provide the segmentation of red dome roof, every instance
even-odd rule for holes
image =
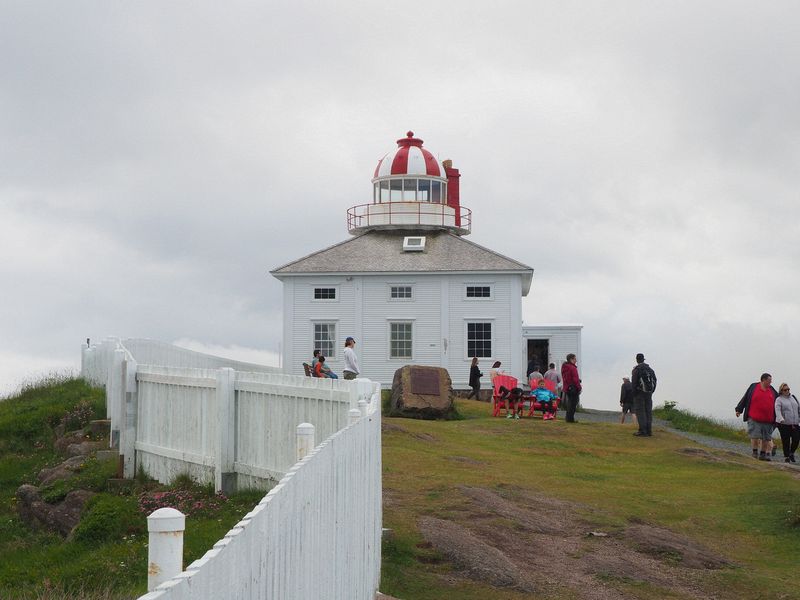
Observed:
[[[444,170],[431,153],[422,147],[423,139],[415,138],[413,132],[409,131],[406,138],[397,140],[398,147],[396,151],[390,152],[380,159],[374,173],[374,178],[385,177],[396,175],[425,175],[446,178]]]

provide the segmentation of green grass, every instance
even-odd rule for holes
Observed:
[[[90,418],[103,418],[105,414],[104,392],[90,387],[80,379],[52,378],[26,387],[19,394],[0,402],[0,597],[4,600],[40,599],[57,600],[114,600],[138,596],[146,592],[147,566],[147,545],[146,511],[142,511],[142,497],[171,490],[186,500],[204,506],[187,516],[184,538],[184,565],[199,558],[208,550],[264,496],[262,491],[246,491],[220,501],[208,486],[196,486],[186,478],[176,478],[172,486],[162,486],[150,481],[143,472],[125,488],[113,491],[107,486],[108,477],[114,474],[116,464],[90,459],[72,479],[55,483],[41,490],[44,501],[58,502],[72,489],[90,489],[98,493],[89,503],[72,539],[68,542],[56,534],[32,530],[17,516],[15,493],[21,483],[36,483],[36,474],[43,468],[63,461],[52,450],[56,427],[67,417],[67,430]]]
[[[741,428],[735,428],[721,421],[708,417],[700,416],[686,410],[667,405],[662,407],[657,407],[652,411],[655,417],[665,420],[675,429],[709,436],[725,440],[748,443],[746,431]]]
[[[416,524],[423,514],[458,520],[463,517],[464,503],[461,486],[475,486],[492,490],[521,489],[586,506],[584,516],[601,527],[622,528],[633,522],[645,522],[671,529],[738,563],[742,567],[706,572],[703,582],[710,594],[720,598],[779,597],[792,587],[795,558],[784,549],[795,547],[800,539],[800,479],[770,465],[754,465],[752,459],[721,454],[722,460],[708,460],[679,451],[695,443],[660,430],[644,444],[631,436],[632,425],[582,422],[572,425],[560,420],[544,424],[539,418],[514,421],[492,418],[487,403],[458,400],[463,420],[444,422],[386,419],[395,426],[383,434],[384,526],[394,530],[394,539],[384,543],[381,591],[408,600],[493,598],[512,600],[532,597],[511,589],[494,589],[453,574],[449,562],[432,560]],[[642,588],[642,583],[606,576],[617,588],[634,597],[672,597],[667,590]],[[551,590],[541,597],[571,599],[569,590]]]

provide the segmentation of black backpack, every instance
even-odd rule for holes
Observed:
[[[639,377],[638,384],[638,389],[643,392],[652,393],[656,390],[657,380],[655,373],[652,368],[645,364],[643,364],[638,367],[638,373]]]

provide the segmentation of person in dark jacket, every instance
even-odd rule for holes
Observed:
[[[581,381],[576,364],[577,359],[575,354],[571,353],[566,356],[566,362],[561,366],[562,381],[565,398],[566,422],[571,423],[576,422],[574,415],[579,401],[579,396],[582,390]]]
[[[771,384],[772,376],[768,373],[762,373],[760,381],[751,384],[735,408],[736,417],[743,415],[743,419],[747,424],[748,436],[751,440],[753,457],[766,461],[770,461],[773,447],[772,440],[772,433],[774,429],[775,415],[775,403],[778,393]]]
[[[621,413],[620,424],[624,424],[626,414],[630,413],[635,424],[636,422],[636,417],[633,409],[634,401],[633,387],[629,377],[623,377],[623,382],[621,388],[620,399]]]
[[[478,367],[478,357],[473,357],[471,365],[469,379],[469,386],[473,389],[467,397],[467,399],[475,398],[480,400],[480,379],[483,375]]]
[[[645,356],[641,353],[637,353],[636,358],[637,364],[632,371],[631,382],[633,388],[634,400],[634,409],[638,423],[638,431],[633,434],[636,436],[652,436],[652,395],[655,390],[656,382],[655,372],[652,369],[645,361]],[[652,389],[648,389],[646,383],[650,379]]]

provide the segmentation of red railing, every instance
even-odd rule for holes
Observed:
[[[471,210],[463,206],[456,209],[445,204],[406,202],[391,202],[385,203],[356,205],[347,210],[347,225],[350,232],[364,228],[385,226],[390,227],[416,226],[427,227],[444,227],[457,229],[462,234],[471,232]]]

